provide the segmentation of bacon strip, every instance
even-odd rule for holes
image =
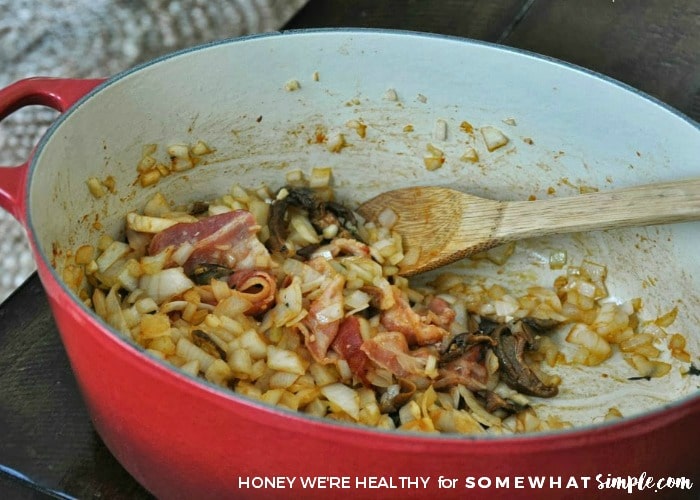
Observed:
[[[441,327],[447,329],[456,317],[456,313],[444,299],[435,296],[428,304],[429,313],[429,317],[432,323],[436,324]]]
[[[442,327],[431,323],[430,315],[426,316],[421,316],[411,308],[409,303],[403,298],[399,290],[395,288],[394,293],[395,302],[394,306],[382,313],[380,319],[381,324],[389,331],[400,332],[404,335],[409,345],[428,345],[440,342],[449,335],[449,332]]]
[[[335,274],[327,282],[321,295],[311,303],[308,309],[308,315],[301,321],[305,327],[302,331],[305,337],[305,343],[314,358],[321,363],[329,363],[333,360],[327,357],[328,350],[337,335],[343,312],[343,290],[345,283],[345,277],[339,274]]]
[[[369,246],[357,240],[349,238],[336,238],[327,244],[318,248],[311,254],[310,259],[318,257],[334,258],[341,254],[345,255],[362,256],[366,257],[370,255],[370,251]]]
[[[176,224],[154,236],[148,248],[149,255],[155,255],[169,246],[178,247],[187,242],[195,247],[184,265],[185,272],[189,274],[199,263],[217,264],[233,269],[270,268],[271,261],[268,251],[256,236],[259,227],[251,213],[243,210],[237,210],[200,219],[198,222]]]
[[[251,308],[246,311],[245,314],[254,316],[266,311],[274,304],[277,287],[274,277],[270,273],[260,270],[245,269],[234,272],[228,279],[228,284],[233,288],[244,298],[251,303]]]
[[[389,370],[398,377],[406,377],[412,374],[422,374],[424,367],[424,361],[409,354],[409,348],[405,337],[402,333],[396,332],[382,332],[367,340],[362,344],[361,349],[368,357],[378,365]]]
[[[366,386],[370,385],[366,377],[366,373],[370,361],[365,352],[360,349],[364,341],[361,335],[360,328],[360,320],[355,316],[348,316],[340,324],[337,334],[332,344],[332,349],[340,355],[342,359],[346,360],[351,370]]]

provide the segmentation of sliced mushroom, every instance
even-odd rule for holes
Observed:
[[[541,397],[552,397],[557,395],[558,387],[545,384],[528,365],[524,357],[525,350],[533,348],[534,338],[527,327],[523,328],[523,322],[519,322],[513,325],[503,324],[495,328],[491,336],[496,343],[494,350],[500,364],[500,377],[510,387],[524,394]]]
[[[206,285],[210,283],[212,279],[226,279],[233,273],[233,269],[216,264],[204,263],[200,263],[189,273],[188,277],[197,285]]]
[[[211,338],[207,333],[201,330],[192,330],[192,342],[198,347],[208,354],[216,358],[226,360],[226,352],[215,342]]]
[[[496,344],[490,336],[478,333],[471,333],[465,332],[455,336],[441,353],[439,361],[439,365],[445,365],[463,356],[468,349],[475,344],[484,343],[494,346]]]
[[[504,398],[492,391],[482,391],[478,393],[484,400],[486,410],[490,413],[494,413],[498,411],[503,411],[508,414],[517,413],[526,408],[526,406],[519,404],[509,399]]]
[[[313,189],[306,187],[287,187],[282,189],[286,191],[286,195],[274,201],[271,206],[269,226],[270,230],[270,238],[268,244],[271,250],[289,256],[290,252],[286,245],[288,230],[286,215],[290,206],[298,207],[307,211],[310,222],[319,233],[323,233],[324,230],[334,224],[338,229],[337,237],[357,238],[357,221],[352,211],[342,205],[335,202],[322,200]]]
[[[412,381],[402,378],[395,384],[388,387],[384,393],[380,397],[379,404],[381,413],[391,413],[397,411],[411,399],[415,393],[416,389],[416,385]]]

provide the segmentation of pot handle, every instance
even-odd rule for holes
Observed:
[[[31,105],[44,105],[62,113],[66,111],[77,101],[98,85],[105,79],[80,79],[41,77],[34,77],[17,81],[5,88],[0,90],[0,121],[21,108]],[[4,209],[13,215],[20,222],[24,223],[25,213],[24,199],[29,163],[29,158],[24,164],[12,167],[0,167],[0,208]]]

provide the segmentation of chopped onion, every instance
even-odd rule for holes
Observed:
[[[306,372],[305,364],[301,357],[296,352],[269,345],[267,348],[267,363],[269,368],[275,370],[302,375]]]
[[[395,211],[390,208],[386,208],[379,214],[377,218],[377,222],[381,225],[387,228],[391,228],[398,222],[398,217]]]
[[[127,222],[127,228],[140,232],[156,234],[178,223],[177,220],[142,215],[132,212],[127,214],[126,218]]]
[[[344,317],[344,314],[342,301],[334,301],[326,307],[322,309],[315,314],[320,324],[328,324],[341,319]]]
[[[194,284],[184,273],[182,267],[176,267],[162,270],[154,274],[143,274],[139,280],[139,288],[143,289],[149,297],[151,297],[157,304],[161,304],[170,298],[182,293],[194,286]]]
[[[360,398],[356,391],[349,387],[341,383],[334,383],[320,388],[321,393],[327,398],[329,402],[336,406],[346,413],[354,419],[359,421],[360,411]]]
[[[99,272],[104,272],[118,260],[127,254],[131,250],[128,244],[121,242],[113,241],[100,255],[96,260]]]
[[[500,130],[494,127],[490,126],[485,126],[480,129],[486,146],[489,152],[492,152],[497,149],[507,144],[509,141],[508,137],[503,134]]]
[[[184,265],[194,251],[195,247],[193,244],[188,241],[184,241],[171,255],[172,260],[180,266]]]

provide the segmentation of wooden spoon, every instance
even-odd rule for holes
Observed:
[[[399,217],[394,229],[403,237],[404,253],[418,254],[417,259],[408,259],[409,263],[399,264],[399,273],[406,276],[428,271],[509,241],[553,234],[688,221],[700,219],[700,178],[590,193],[575,196],[533,201],[497,201],[470,195],[446,187],[411,187],[385,192],[361,205],[357,211],[367,220],[375,220],[384,209],[390,209]]]

